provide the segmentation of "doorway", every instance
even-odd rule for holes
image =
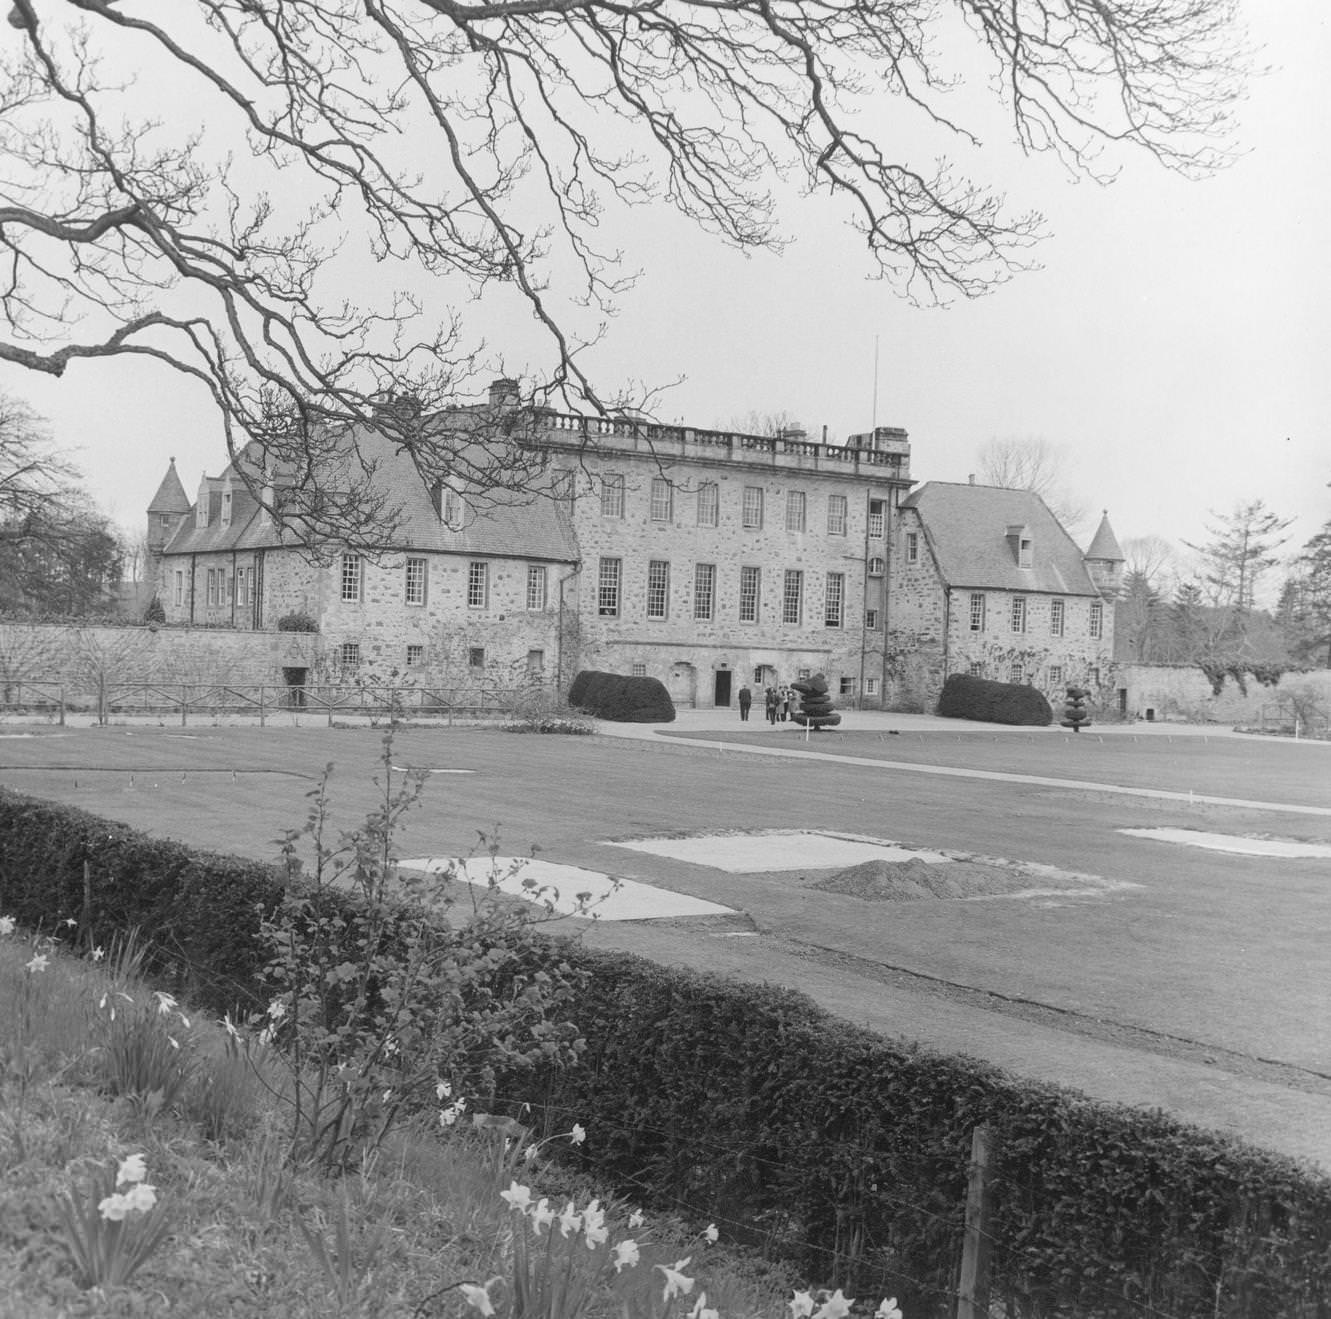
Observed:
[[[731,703],[732,672],[728,670],[715,670],[714,675],[714,706],[719,707],[729,707]]]
[[[287,688],[286,699],[287,708],[298,709],[306,708],[306,690],[308,669],[304,667],[283,667],[283,678]]]
[[[680,661],[672,666],[669,676],[669,690],[673,703],[678,707],[694,707],[696,703],[696,671],[691,663]]]

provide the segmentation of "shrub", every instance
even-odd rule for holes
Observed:
[[[160,624],[166,621],[165,609],[159,597],[155,594],[144,611],[143,622],[147,624]]]
[[[614,722],[672,722],[675,718],[674,705],[664,685],[658,679],[593,671],[581,671],[576,675],[569,693],[569,705],[586,711],[591,715]]]
[[[306,612],[300,611],[292,611],[280,617],[277,621],[276,628],[280,631],[292,632],[315,633],[319,632],[319,626],[316,620]]]
[[[1053,713],[1047,698],[1037,688],[1023,684],[997,682],[963,674],[953,674],[946,679],[938,702],[937,713],[941,716],[1014,725],[1047,726],[1053,722]]]

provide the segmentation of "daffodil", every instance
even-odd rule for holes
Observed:
[[[659,1265],[655,1266],[665,1276],[665,1284],[663,1290],[663,1301],[668,1301],[676,1296],[690,1294],[694,1285],[694,1279],[684,1275],[681,1270],[691,1262],[691,1256],[676,1261],[674,1265]]]
[[[567,1237],[572,1233],[576,1233],[581,1227],[581,1216],[575,1212],[574,1203],[570,1200],[563,1211],[558,1215],[558,1219],[561,1235]]]
[[[874,1319],[904,1319],[903,1313],[897,1305],[895,1296],[883,1300],[875,1313]]]
[[[44,954],[35,954],[26,964],[25,969],[30,973],[34,974],[46,971],[49,964],[49,958]]]
[[[2,916],[0,919],[0,936],[8,936],[14,933],[16,926],[16,922],[14,918],[9,916]]]
[[[145,1160],[143,1154],[132,1154],[123,1160],[118,1167],[116,1182],[117,1186],[143,1182],[147,1176]]]
[[[548,1198],[543,1197],[530,1209],[529,1216],[534,1230],[538,1234],[552,1223],[556,1217],[554,1211],[550,1208]]]
[[[635,1210],[629,1215],[628,1222],[628,1228],[633,1229],[641,1227],[645,1222],[645,1216],[641,1210]]]
[[[616,1273],[620,1272],[623,1268],[636,1266],[640,1261],[640,1250],[635,1240],[627,1239],[618,1243],[614,1247],[614,1266]]]
[[[483,1316],[491,1316],[495,1314],[495,1309],[489,1295],[488,1288],[497,1279],[492,1279],[483,1286],[465,1282],[457,1286],[465,1302],[476,1310]]]
[[[795,1291],[792,1300],[786,1304],[792,1313],[792,1319],[808,1319],[814,1313],[815,1303],[811,1292],[805,1291]]]
[[[584,1143],[586,1139],[586,1129],[579,1124],[575,1123],[572,1128],[569,1134],[569,1138],[572,1144],[576,1145],[580,1145]]]
[[[828,1296],[814,1313],[813,1319],[846,1319],[850,1315],[853,1299],[844,1298],[843,1291],[839,1287],[835,1292]]]
[[[531,1193],[530,1188],[511,1180],[509,1189],[500,1192],[500,1198],[504,1200],[514,1209],[525,1214],[531,1207]]]
[[[715,1223],[708,1225],[703,1234],[705,1241],[710,1244],[715,1244],[719,1238],[719,1231]]]

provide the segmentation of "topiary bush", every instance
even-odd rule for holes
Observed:
[[[317,621],[307,613],[300,611],[294,611],[281,616],[277,621],[276,627],[278,631],[293,632],[316,633],[320,630]]]
[[[622,675],[598,671],[581,671],[576,675],[569,692],[568,705],[600,718],[617,722],[672,722],[676,717],[673,703],[664,685],[655,678]]]
[[[1053,722],[1053,712],[1047,699],[1041,691],[1029,685],[997,682],[963,674],[954,674],[946,679],[938,703],[937,712],[940,716],[1015,725],[1046,726]]]
[[[792,718],[798,725],[810,727],[814,732],[839,725],[842,716],[834,711],[825,675],[819,673],[808,679],[795,682],[791,685],[801,698],[801,709],[792,714]]]

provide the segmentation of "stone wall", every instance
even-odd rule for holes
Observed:
[[[1245,677],[1246,695],[1228,675],[1219,694],[1214,694],[1209,678],[1195,665],[1155,665],[1125,664],[1120,667],[1119,683],[1126,692],[1126,712],[1129,717],[1164,721],[1256,725],[1265,717],[1272,726],[1292,713],[1290,697],[1311,697],[1320,707],[1324,719],[1331,715],[1331,669],[1285,673],[1274,688],[1263,686],[1250,676]]]

